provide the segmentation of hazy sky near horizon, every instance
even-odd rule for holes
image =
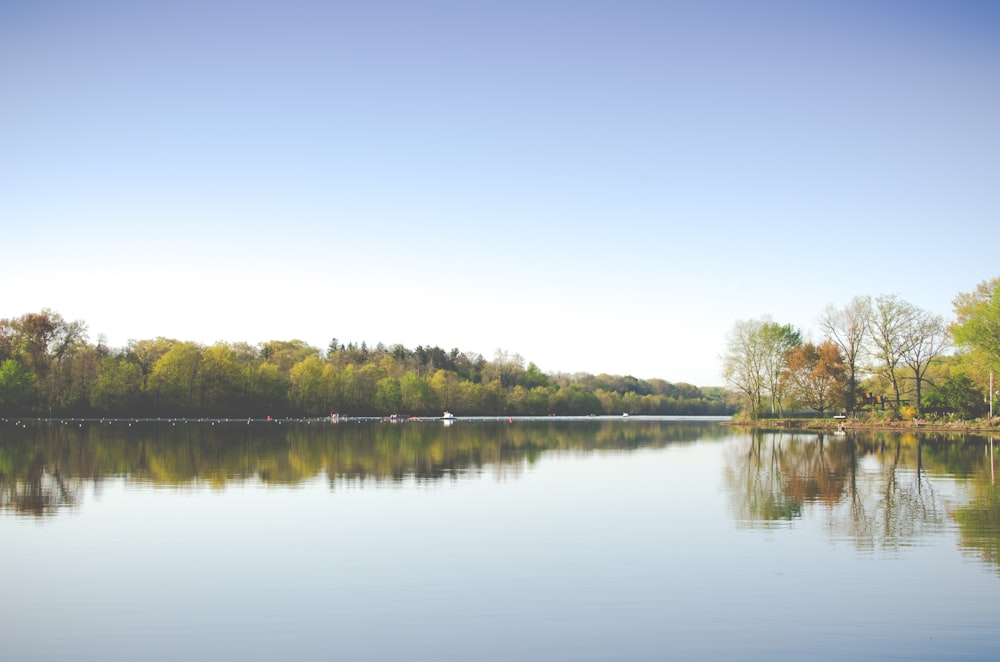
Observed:
[[[707,385],[722,384],[720,355],[734,321],[768,316],[814,335],[821,311],[860,295],[892,294],[949,318],[954,296],[1000,274],[1000,3],[955,1],[729,2],[546,1],[470,2],[52,1],[0,2],[0,222],[4,242],[0,318],[48,308],[88,324],[92,341],[103,332],[112,346],[157,335],[201,342],[301,339],[324,349],[330,340],[451,347],[492,357],[497,348],[520,354],[547,372],[602,372]]]

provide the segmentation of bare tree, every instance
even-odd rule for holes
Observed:
[[[921,412],[921,387],[931,362],[950,348],[950,342],[946,327],[941,316],[935,316],[924,310],[914,309],[905,332],[906,338],[901,356],[902,363],[911,369],[914,374],[917,413]]]
[[[729,385],[743,396],[745,403],[745,409],[750,416],[756,416],[760,406],[764,381],[763,366],[763,349],[760,337],[760,330],[764,323],[760,321],[750,320],[741,320],[736,322],[727,337],[727,350],[723,358],[723,375]]]
[[[874,369],[889,382],[893,389],[896,410],[898,411],[901,403],[899,378],[897,370],[909,348],[911,340],[910,330],[918,310],[911,304],[900,299],[894,295],[880,295],[871,310],[869,325],[874,358],[880,363]]]
[[[843,309],[836,309],[832,305],[828,306],[821,317],[820,324],[827,338],[837,345],[842,353],[847,374],[847,385],[846,402],[849,412],[853,413],[858,394],[859,371],[864,361],[865,339],[868,334],[872,304],[869,296],[854,297]]]
[[[788,352],[802,345],[801,333],[791,325],[781,325],[767,320],[759,330],[762,354],[762,365],[764,377],[764,384],[770,397],[770,407],[772,415],[777,412],[783,415],[782,404],[785,382],[781,379],[787,364],[787,356]]]

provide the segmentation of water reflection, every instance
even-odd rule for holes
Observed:
[[[849,540],[860,550],[891,551],[918,544],[940,533],[956,522],[962,549],[1000,567],[1000,493],[995,484],[993,440],[973,435],[959,436],[885,432],[833,435],[759,431],[729,446],[724,474],[733,514],[741,526],[756,528],[786,527],[809,513],[825,518],[825,527],[834,538]]]
[[[257,423],[198,423],[170,422],[134,424],[120,422],[0,424],[0,508],[40,517],[78,504],[82,484],[115,476],[159,486],[180,486],[198,482],[221,488],[230,483],[256,479],[264,483],[293,484],[325,475],[332,485],[339,481],[397,481],[406,478],[433,481],[481,471],[486,465],[497,467],[509,477],[548,451],[630,450],[721,437],[726,432],[710,419],[679,423],[675,420],[540,420],[492,421],[463,421],[450,427],[433,422],[393,424],[376,422],[328,423],[285,422]]]
[[[958,507],[954,515],[960,527],[960,536],[959,545],[968,554],[1000,568],[1000,491],[996,483],[996,471],[994,449],[995,440],[991,437],[985,450],[983,466],[971,484],[971,497],[966,504]]]
[[[87,487],[112,477],[155,486],[207,485],[220,490],[233,483],[294,484],[322,477],[333,487],[346,480],[358,485],[406,480],[429,482],[480,474],[488,465],[497,476],[515,477],[547,452],[619,452],[730,437],[724,456],[725,485],[733,518],[744,528],[788,528],[804,517],[821,517],[829,537],[850,541],[859,550],[889,552],[920,544],[955,526],[962,551],[1000,569],[1000,491],[996,484],[995,450],[991,439],[972,435],[954,437],[905,433],[854,433],[840,435],[775,432],[736,433],[717,425],[717,421],[601,420],[520,420],[513,423],[463,421],[450,427],[434,423],[285,423],[258,424],[154,423],[130,425],[122,423],[0,425],[0,509],[38,518],[80,506]]]
[[[998,501],[987,438],[749,434],[710,423],[629,420],[521,421],[476,423],[252,424],[0,426],[0,527],[5,660],[126,659],[137,650],[154,659],[284,659],[463,659],[471,649],[482,659],[786,659],[922,659],[994,659],[999,637]]]

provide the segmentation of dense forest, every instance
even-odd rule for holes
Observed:
[[[723,371],[730,387],[742,398],[742,413],[750,418],[811,410],[820,414],[844,411],[876,418],[909,420],[919,418],[971,420],[995,413],[994,373],[1000,372],[1000,278],[980,283],[973,292],[958,294],[953,302],[955,318],[949,322],[894,295],[857,296],[841,309],[830,305],[820,314],[821,341],[806,340],[801,329],[766,318],[737,321],[728,335]]]
[[[687,384],[623,376],[579,374],[569,375],[547,374],[521,356],[498,350],[491,361],[476,353],[421,346],[345,344],[334,338],[325,351],[298,340],[276,340],[257,344],[220,342],[212,345],[162,338],[129,341],[124,348],[109,348],[101,339],[90,343],[85,322],[67,320],[52,310],[0,320],[0,416],[207,417],[320,417],[335,413],[348,416],[439,415],[445,410],[461,415],[586,415],[594,414],[725,415],[734,412],[723,388],[701,388]]]

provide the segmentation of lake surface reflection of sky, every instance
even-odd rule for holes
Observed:
[[[603,660],[718,659],[992,659],[1000,641],[1000,588],[996,496],[985,439],[755,435],[709,423],[633,420],[567,424],[544,422],[457,424],[446,430],[435,424],[366,424],[346,433],[326,427],[285,431],[110,436],[101,431],[56,435],[3,428],[0,433],[3,498],[0,511],[0,610],[6,660],[101,659]]]

